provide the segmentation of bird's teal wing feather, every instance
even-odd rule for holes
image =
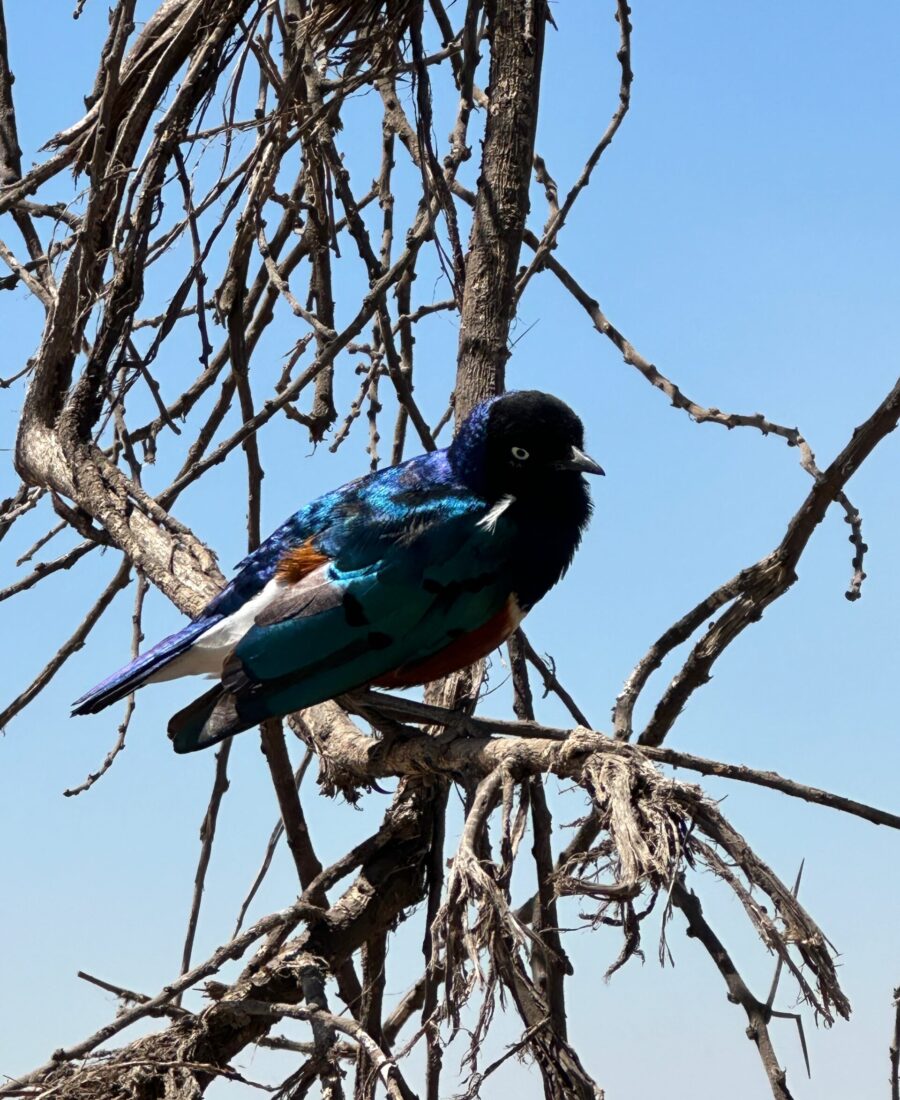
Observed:
[[[222,686],[176,716],[169,727],[178,751],[192,751],[273,716],[305,707],[377,680],[395,669],[434,654],[465,633],[477,630],[503,609],[511,593],[506,569],[512,532],[501,522],[489,528],[482,524],[486,503],[470,494],[422,494],[401,483],[388,486],[382,500],[369,501],[363,517],[356,510],[312,540],[312,545],[328,562],[281,591],[260,613],[227,662]]]

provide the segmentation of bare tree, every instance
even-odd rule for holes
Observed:
[[[472,0],[447,8],[437,0],[164,0],[138,30],[134,0],[116,0],[84,117],[49,141],[45,160],[23,171],[0,0],[0,258],[9,270],[0,289],[27,288],[44,310],[35,354],[7,384],[26,387],[14,456],[21,487],[0,506],[0,539],[25,513],[41,510],[48,530],[24,559],[31,569],[0,593],[10,600],[104,547],[117,558],[116,572],[83,621],[1,715],[5,726],[45,688],[124,587],[135,586],[134,649],[139,645],[144,594],[154,584],[180,611],[194,615],[224,582],[213,552],[172,513],[182,493],[238,448],[245,452],[248,547],[260,540],[260,435],[281,416],[335,451],[366,415],[372,464],[377,465],[386,407],[397,406],[386,459],[433,447],[452,419],[503,388],[511,325],[524,290],[536,277],[557,279],[629,364],[692,420],[778,436],[796,450],[812,482],[773,551],[717,587],[651,644],[616,698],[609,732],[596,730],[524,633],[510,643],[516,719],[498,720],[475,715],[483,671],[478,667],[429,687],[424,704],[366,692],[293,715],[288,724],[308,748],[295,772],[280,721],[263,726],[261,740],[281,811],[256,886],[283,833],[297,868],[299,898],[241,931],[246,902],[233,938],[197,964],[192,949],[228,766],[229,744],[219,749],[180,975],[152,997],[83,975],[123,997],[124,1009],[106,1026],[0,1090],[0,1096],[197,1097],[215,1079],[243,1080],[231,1061],[252,1043],[296,1050],[298,1068],[278,1089],[278,1096],[344,1095],[344,1062],[354,1062],[354,1096],[438,1097],[446,1038],[470,1028],[468,1098],[513,1053],[531,1056],[548,1097],[601,1097],[603,1091],[567,1037],[566,985],[571,973],[557,912],[559,898],[577,897],[593,923],[622,929],[618,968],[639,952],[643,922],[655,905],[703,945],[745,1018],[774,1098],[791,1096],[770,1035],[775,996],[752,991],[704,914],[693,871],[701,866],[733,891],[752,926],[807,1005],[826,1023],[849,1012],[828,941],[811,915],[699,786],[667,776],[661,764],[762,786],[896,829],[900,816],[780,776],[672,750],[664,745],[683,708],[730,644],[792,586],[798,561],[832,504],[846,514],[854,552],[848,598],[857,599],[864,579],[861,517],[845,494],[846,482],[900,420],[900,381],[823,470],[800,432],[767,419],[700,406],[640,354],[557,257],[557,243],[569,213],[628,113],[631,82],[629,7],[617,0],[619,100],[575,184],[562,196],[535,144],[545,31],[552,16],[545,0]],[[378,830],[326,868],[316,854],[297,786],[314,758],[322,791],[354,798],[388,776],[400,781]],[[430,422],[414,393],[416,328],[439,311],[458,315],[459,346],[445,414]],[[425,942],[421,976],[393,1012],[384,1011],[386,943],[399,918],[415,908]],[[369,134],[381,168],[372,184],[350,176],[357,150],[344,147],[344,126],[362,89],[381,104],[382,128]],[[160,371],[173,331],[195,330],[201,370],[187,385]],[[642,730],[632,718],[652,673],[677,646],[694,641]],[[548,774],[567,779],[578,824],[561,849],[541,782]],[[522,1023],[521,1040],[501,1058],[486,1064],[485,1045],[501,995]],[[258,349],[277,318],[290,318],[295,339],[271,388]],[[571,713],[572,728],[549,729],[533,720],[531,677]],[[188,262],[163,294],[145,292],[146,274],[184,240]],[[446,872],[445,822],[450,788],[464,792],[466,825]],[[238,979],[207,984],[212,1003],[200,1013],[181,1007],[180,996],[240,958]],[[150,496],[141,474],[164,453],[178,470],[165,491]],[[336,267],[362,269],[365,289],[353,302],[335,296]],[[421,297],[414,277],[426,260],[442,270],[445,298]],[[531,859],[539,888],[533,897],[513,900],[512,867]],[[125,740],[135,702],[130,699],[108,758],[72,795],[86,789],[110,768]],[[43,546],[67,528],[82,540],[57,558],[30,565]],[[531,179],[542,185],[549,209],[543,230],[528,223]],[[309,1023],[310,1041],[298,1044],[269,1035],[287,1017]],[[334,395],[335,372],[358,376],[358,393],[343,411]],[[423,1081],[412,1081],[402,1057],[420,1042],[427,1049]],[[111,1045],[133,1023],[151,1016],[165,1021],[153,1034]],[[408,225],[397,221],[395,196],[412,188],[416,195]],[[445,154],[434,135],[453,112]],[[454,95],[439,97],[436,74],[446,72]],[[148,394],[155,410],[148,420],[133,414]],[[229,435],[222,426],[235,409],[241,425]],[[332,982],[346,1010],[328,1003]]]

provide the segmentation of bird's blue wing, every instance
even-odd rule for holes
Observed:
[[[314,500],[294,514],[238,565],[236,575],[187,626],[162,641],[101,682],[73,703],[73,714],[96,713],[152,679],[165,675],[177,660],[187,658],[209,630],[235,616],[265,589],[288,554],[307,544],[312,537],[321,537],[326,548],[323,553],[373,561],[384,541],[401,536],[412,524],[431,522],[452,512],[458,491],[444,451],[436,451],[355,480]],[[472,503],[471,495],[464,494],[463,508]]]
[[[321,496],[296,512],[238,564],[236,575],[201,612],[201,617],[232,614],[260,592],[274,576],[285,555],[315,538],[320,539],[324,551],[332,556],[353,554],[360,561],[375,558],[383,540],[402,535],[413,522],[423,523],[452,513],[454,499],[461,495],[463,510],[478,498],[457,486],[444,450],[415,457],[400,465],[373,472]]]
[[[226,663],[223,685],[174,717],[169,729],[179,752],[203,747],[269,717],[284,714],[381,679],[396,670],[427,659],[502,614],[511,597],[506,565],[511,534],[502,523],[494,529],[481,524],[488,507],[482,499],[451,485],[416,484],[415,472],[399,470],[309,542],[312,550],[323,555],[320,565],[304,574],[296,584],[278,586]]]

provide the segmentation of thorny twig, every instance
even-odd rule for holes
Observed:
[[[270,835],[261,865],[251,886],[241,905],[232,935],[234,938],[240,932],[245,916],[271,865],[278,842],[284,834],[284,825],[280,816]],[[308,748],[294,775],[295,786],[299,789],[313,756],[311,749]]]
[[[789,446],[798,448],[801,466],[818,485],[825,476],[816,464],[814,455],[806,439],[798,429],[778,424],[768,419],[762,413],[750,414],[728,413],[714,407],[704,407],[685,395],[678,386],[641,355],[630,341],[608,320],[596,300],[585,291],[566,268],[553,257],[548,255],[545,264],[588,314],[598,332],[605,336],[617,347],[626,363],[635,367],[648,382],[667,396],[673,407],[683,410],[697,423],[714,423],[728,428],[751,427],[766,435],[774,435],[784,439]],[[850,503],[842,488],[837,488],[832,498],[844,509],[846,521],[851,527],[850,540],[854,547],[853,574],[846,595],[851,602],[859,597],[865,574],[863,570],[863,558],[867,547],[862,539],[860,512]],[[526,233],[525,240],[529,247],[539,248],[538,238]]]
[[[621,67],[621,76],[618,105],[606,130],[591,153],[582,171],[561,206],[557,205],[557,193],[555,184],[547,172],[545,162],[535,157],[535,168],[540,182],[544,182],[551,208],[551,216],[545,228],[543,236],[528,266],[518,279],[515,290],[516,298],[520,298],[534,273],[540,269],[548,254],[555,248],[557,238],[574,204],[582,190],[588,186],[594,169],[620,127],[629,109],[633,74],[631,66],[631,37],[630,8],[626,0],[617,0],[615,18],[619,25],[620,45],[616,56]]]
[[[125,741],[130,723],[135,711],[135,696],[133,692],[126,699],[123,717],[117,731],[117,740],[98,769],[88,775],[84,781],[76,787],[64,790],[63,794],[67,797],[76,796],[91,788],[110,768],[125,746]],[[142,627],[142,619],[143,605],[149,586],[144,577],[139,577],[135,592],[135,599],[132,620],[132,656],[137,656],[143,636]]]
[[[221,802],[229,786],[227,768],[231,747],[231,739],[225,741],[216,753],[213,784],[208,805],[200,829],[201,849],[196,870],[190,911],[183,949],[180,974],[184,974],[189,971],[207,873],[209,866]]]
[[[771,1015],[764,1004],[755,998],[740,975],[727,951],[704,917],[701,904],[695,893],[688,889],[680,879],[672,888],[672,902],[684,913],[688,926],[688,935],[698,940],[707,951],[723,977],[728,988],[730,998],[744,1009],[748,1022],[747,1035],[756,1045],[775,1100],[791,1100],[791,1094],[787,1087],[786,1074],[778,1062],[768,1030]]]
[[[893,993],[894,1021],[893,1034],[889,1050],[890,1066],[891,1100],[900,1100],[900,986]]]

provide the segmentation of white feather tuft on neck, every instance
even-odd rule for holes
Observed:
[[[511,495],[506,495],[493,505],[483,518],[478,521],[476,526],[484,529],[489,533],[494,533],[499,517],[515,502],[515,497]]]

